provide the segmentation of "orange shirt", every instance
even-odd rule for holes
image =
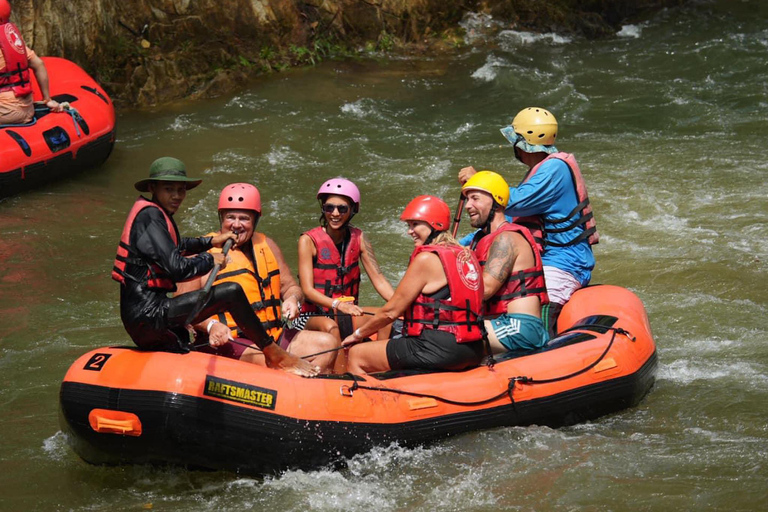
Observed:
[[[23,124],[31,121],[34,114],[33,95],[31,94],[17,98],[11,90],[0,91],[0,124]],[[28,46],[26,47],[27,59],[29,60],[37,55]],[[1,51],[0,54],[0,69],[5,68],[5,59]]]

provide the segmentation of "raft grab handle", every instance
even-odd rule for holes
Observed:
[[[97,432],[137,437],[142,435],[142,425],[140,420],[136,414],[120,411],[104,409],[93,409],[89,414],[89,422],[92,429]]]

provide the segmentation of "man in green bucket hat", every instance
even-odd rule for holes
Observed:
[[[150,185],[154,182],[164,181],[169,182],[185,182],[187,191],[198,186],[203,180],[187,177],[185,164],[180,160],[172,157],[160,157],[151,164],[149,178],[141,180],[135,183],[135,188],[141,192],[150,192]]]
[[[239,327],[263,352],[269,366],[305,376],[314,376],[319,369],[284,351],[267,333],[251,307],[240,285],[236,283],[225,283],[211,287],[209,293],[203,290],[178,295],[172,298],[167,295],[177,290],[176,284],[209,273],[215,266],[223,268],[226,264],[225,253],[211,254],[205,251],[213,247],[223,248],[227,240],[237,241],[236,233],[229,231],[210,237],[187,238],[181,237],[173,217],[186,196],[187,191],[198,186],[203,180],[188,177],[184,163],[176,158],[162,156],[150,165],[149,178],[136,182],[134,186],[138,191],[151,193],[151,199],[139,196],[128,215],[119,243],[111,277],[120,283],[120,300],[121,318],[125,328],[137,346],[148,350],[187,351],[189,335],[185,325],[196,323],[216,313],[229,312]]]

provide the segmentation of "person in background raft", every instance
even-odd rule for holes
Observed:
[[[516,158],[530,168],[517,188],[511,188],[509,202],[506,208],[506,215],[515,222],[529,227],[540,246],[550,304],[543,308],[543,319],[551,336],[556,336],[556,321],[562,308],[576,290],[588,284],[596,262],[590,245],[598,244],[599,238],[585,183],[574,155],[558,151],[554,144],[558,133],[558,125],[554,115],[542,108],[531,107],[522,110],[514,118],[511,125],[501,129],[502,134],[513,146]],[[458,176],[460,184],[467,182],[477,171],[472,166],[461,169]],[[470,243],[472,235],[461,240],[462,245]]]
[[[336,358],[336,352],[330,350],[339,346],[339,342],[331,334],[306,330],[283,329],[283,319],[295,320],[299,314],[303,295],[280,249],[273,240],[255,230],[262,213],[260,191],[253,185],[244,182],[227,185],[221,192],[218,204],[220,231],[206,235],[215,237],[223,233],[231,232],[236,233],[237,241],[227,254],[226,269],[218,273],[214,283],[236,282],[242,287],[251,306],[269,335],[288,351],[298,357],[328,351],[309,360],[324,373],[331,369]],[[238,328],[231,314],[220,312],[193,326],[209,340],[210,346],[200,350],[263,365],[264,355]],[[202,289],[208,279],[206,275],[178,284],[178,293],[184,293]],[[209,253],[220,253],[222,249],[212,248]]]
[[[466,198],[465,208],[472,226],[479,229],[473,242],[475,254],[483,268],[484,296],[485,307],[483,312],[486,332],[493,353],[500,353],[512,350],[527,350],[543,347],[550,338],[541,318],[542,305],[549,303],[540,254],[532,235],[526,227],[508,222],[503,212],[509,198],[509,186],[499,174],[491,171],[480,171],[472,176],[462,187],[462,193]]]
[[[13,124],[25,124],[31,122],[34,115],[33,92],[30,77],[30,68],[34,73],[43,96],[43,103],[54,112],[60,112],[64,109],[60,104],[50,98],[48,76],[44,62],[26,45],[17,26],[9,21],[11,13],[11,6],[7,0],[0,0],[0,125]]]
[[[413,239],[415,247],[405,274],[390,300],[366,323],[343,341],[343,346],[350,347],[348,359],[349,371],[356,374],[405,369],[458,370],[479,364],[484,354],[484,344],[480,313],[483,297],[483,283],[478,260],[469,249],[461,247],[447,231],[450,225],[450,210],[446,203],[434,196],[418,196],[407,205],[400,218],[408,224],[408,233]],[[357,344],[384,326],[391,323],[404,313],[404,337]]]
[[[198,186],[202,180],[187,177],[185,165],[179,159],[163,157],[152,162],[149,178],[137,182],[134,187],[141,192],[151,192],[151,201],[139,196],[131,210],[122,232],[111,277],[120,283],[120,300],[121,318],[128,333],[139,348],[153,350],[186,351],[189,334],[186,328],[187,319],[198,306],[201,291],[169,298],[167,294],[176,290],[176,284],[208,273],[215,264],[225,265],[224,255],[205,253],[212,247],[222,247],[227,239],[237,240],[237,236],[229,230],[214,237],[181,238],[172,216],[177,212],[188,190]],[[264,353],[267,365],[301,375],[310,376],[317,374],[317,368],[284,351],[268,334],[251,308],[241,287],[235,283],[225,283],[211,288],[211,294],[191,321],[197,323],[219,312],[227,311],[231,313],[237,324]]]
[[[309,329],[326,331],[336,336],[339,341],[367,321],[369,317],[363,317],[364,309],[357,304],[361,272],[359,267],[362,263],[375,289],[385,300],[389,300],[394,292],[392,287],[381,271],[371,244],[362,231],[349,223],[360,210],[360,193],[356,185],[349,180],[337,177],[323,183],[317,193],[322,212],[320,218],[321,225],[301,235],[298,242],[299,274],[301,287],[306,299],[301,320]],[[381,333],[388,338],[389,328]]]

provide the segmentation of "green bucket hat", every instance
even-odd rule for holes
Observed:
[[[163,181],[186,182],[186,189],[189,190],[199,185],[203,179],[188,178],[186,172],[186,168],[184,164],[181,160],[171,157],[160,157],[151,164],[150,169],[149,178],[136,182],[134,186],[139,192],[149,192],[148,186],[151,181]]]

